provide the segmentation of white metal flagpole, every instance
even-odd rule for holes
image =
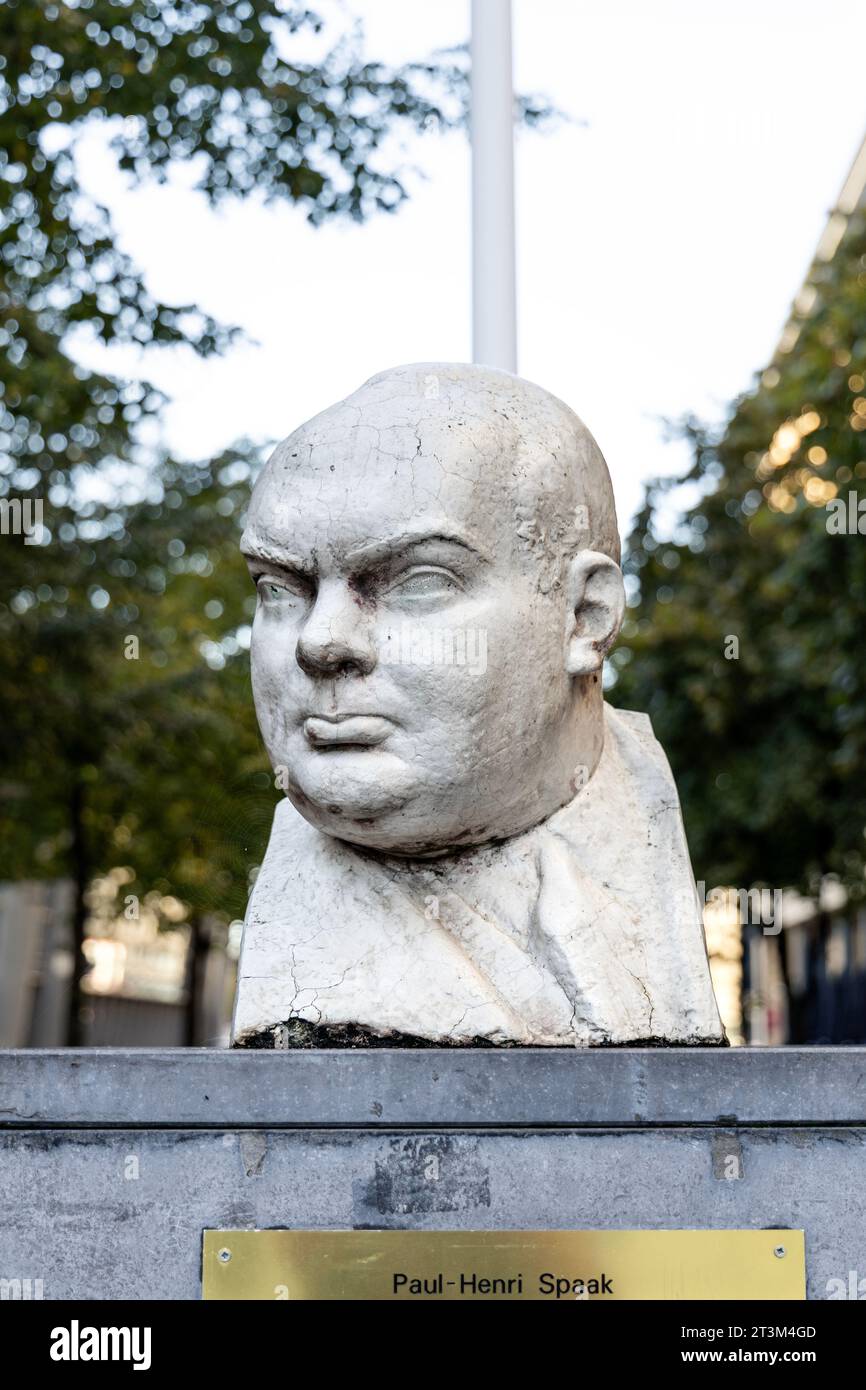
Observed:
[[[473,361],[517,372],[516,316],[514,178],[514,127],[511,26],[511,0],[471,0],[471,69]]]

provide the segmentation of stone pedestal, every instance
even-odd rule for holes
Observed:
[[[714,1049],[314,1050],[285,1053],[190,1050],[0,1052],[0,1279],[41,1281],[44,1298],[195,1299],[200,1296],[202,1231],[206,1228],[622,1229],[795,1227],[805,1229],[809,1298],[822,1299],[866,1274],[866,1051],[860,1048]]]

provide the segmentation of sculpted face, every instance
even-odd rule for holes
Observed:
[[[252,676],[258,718],[272,762],[295,807],[321,831],[369,848],[405,855],[429,854],[509,836],[536,823],[569,800],[592,772],[602,749],[600,665],[622,622],[622,584],[614,556],[591,548],[590,541],[618,555],[612,499],[603,460],[579,421],[555,398],[506,374],[467,366],[424,365],[387,372],[297,431],[276,450],[255,487],[242,544],[259,594],[252,636]]]

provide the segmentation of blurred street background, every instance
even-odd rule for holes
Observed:
[[[273,442],[377,371],[402,362],[471,356],[467,0],[349,0],[306,7],[274,0],[0,0],[0,1046],[215,1045],[226,1042],[242,916],[278,797],[255,724],[247,664],[254,593],[236,547],[251,481]],[[866,12],[858,0],[729,0],[724,6],[687,0],[514,0],[518,370],[572,404],[596,436],[611,467],[626,550],[629,615],[606,676],[610,701],[648,712],[677,778],[720,1002],[734,1043],[866,1042],[866,88]]]

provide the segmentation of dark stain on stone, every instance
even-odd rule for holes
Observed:
[[[280,1050],[334,1048],[350,1049],[371,1048],[441,1048],[468,1049],[477,1048],[505,1050],[522,1048],[528,1045],[512,1040],[497,1042],[478,1036],[463,1041],[446,1038],[430,1039],[397,1031],[376,1033],[359,1024],[317,1024],[295,1017],[232,1042],[232,1048],[255,1050]],[[621,1043],[598,1042],[588,1045],[594,1048],[650,1048],[727,1047],[727,1040],[696,1038],[676,1043],[663,1038],[649,1037]],[[564,1046],[542,1050],[574,1052],[574,1047]],[[720,1117],[720,1123],[737,1124],[736,1117]]]
[[[421,1048],[518,1046],[519,1044],[496,1044],[486,1039],[476,1038],[463,1042],[450,1042],[446,1039],[433,1040],[395,1031],[379,1035],[357,1024],[318,1024],[295,1018],[248,1036],[234,1043],[233,1047],[251,1049],[276,1049],[278,1037],[282,1039],[281,1050],[304,1048]]]
[[[358,1228],[370,1223],[373,1213],[385,1218],[431,1213],[444,1213],[471,1210],[490,1205],[489,1170],[479,1156],[477,1141],[474,1136],[428,1135],[408,1138],[395,1137],[390,1140],[385,1155],[376,1160],[374,1174],[366,1186],[358,1184],[356,1189],[354,1225]]]

